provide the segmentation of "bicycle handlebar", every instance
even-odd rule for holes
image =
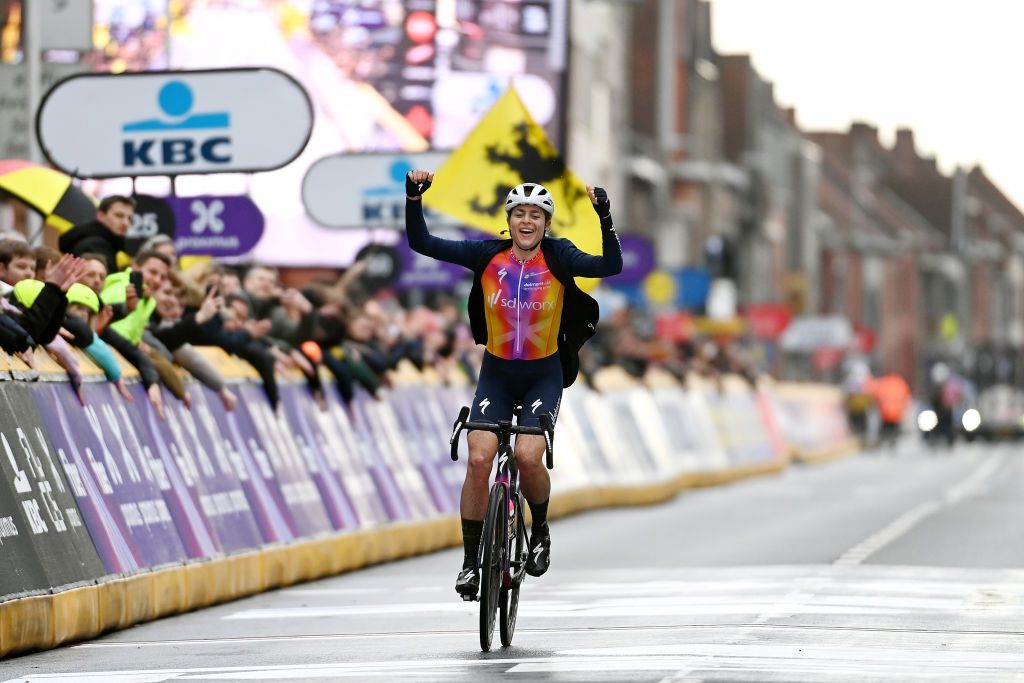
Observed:
[[[540,416],[541,427],[518,426],[507,423],[502,424],[475,422],[468,422],[469,408],[463,407],[455,424],[450,442],[451,450],[451,460],[458,461],[458,437],[462,430],[476,430],[497,433],[506,430],[511,434],[521,434],[542,436],[545,438],[546,464],[547,469],[553,469],[553,426],[549,416],[545,414]]]

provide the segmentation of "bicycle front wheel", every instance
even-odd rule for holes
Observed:
[[[525,521],[523,515],[523,500],[521,495],[515,507],[515,521],[516,535],[511,550],[512,554],[510,566],[511,585],[507,588],[503,588],[499,599],[500,613],[500,632],[501,642],[504,647],[508,647],[511,643],[516,624],[521,583],[525,574],[525,565],[528,553],[525,537]]]
[[[480,620],[480,643],[483,651],[490,651],[496,616],[501,595],[503,564],[507,533],[507,494],[504,486],[495,485],[491,490],[481,542],[483,546],[481,569]]]

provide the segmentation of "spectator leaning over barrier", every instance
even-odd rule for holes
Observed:
[[[0,347],[7,353],[12,354],[28,363],[26,356],[31,354],[31,348],[36,344],[28,333],[18,322],[15,317],[4,311],[0,311]]]
[[[114,321],[110,327],[145,353],[155,368],[164,386],[187,407],[191,407],[191,398],[181,376],[174,366],[172,351],[199,334],[198,326],[203,325],[219,313],[223,300],[210,295],[198,312],[184,317],[174,325],[156,332],[146,330],[157,307],[156,295],[170,276],[172,263],[169,257],[156,251],[141,251],[136,257],[134,263],[136,270],[108,276],[101,296],[105,302],[116,307],[122,303],[126,312],[123,317]],[[137,291],[140,278],[142,282],[141,296]],[[137,272],[141,277],[132,277]]]
[[[94,330],[93,325],[97,322],[101,309],[100,301],[97,292],[80,282],[72,285],[67,292],[68,305],[63,327],[70,333],[69,342],[74,346],[82,349],[103,371],[106,377],[130,403],[133,399],[125,384],[120,364],[110,347]]]
[[[275,411],[279,406],[279,393],[275,371],[276,362],[266,342],[250,333],[234,315],[231,306],[232,297],[221,297],[226,303],[220,314],[201,327],[199,335],[191,342],[196,345],[210,345],[217,346],[249,363],[260,376],[267,398]],[[219,295],[221,274],[220,268],[205,269],[197,266],[201,276],[196,280],[208,291],[215,287]],[[248,306],[247,301],[241,300],[240,304],[243,314],[247,314]],[[261,335],[269,328],[269,322],[262,326]],[[225,283],[230,284],[226,274]]]
[[[46,282],[32,278],[35,273],[35,257],[27,243],[12,241],[0,242],[0,280],[7,292],[3,300],[3,307],[6,311],[35,343],[43,345],[68,373],[72,387],[82,401],[80,369],[77,360],[60,334],[67,304],[66,291],[83,273],[85,266],[81,259],[73,256],[64,256],[48,270]],[[33,368],[34,360],[30,352],[26,351],[20,356]]]
[[[100,313],[92,319],[93,330],[100,335],[101,339],[123,356],[125,360],[138,370],[142,384],[152,405],[162,420],[165,416],[159,383],[160,377],[154,364],[138,345],[113,327],[110,321],[116,317],[123,318],[127,309],[127,289],[131,287],[133,300],[138,304],[138,298],[132,284],[125,285],[124,299],[115,303],[119,310],[115,313],[114,306],[104,300],[105,285],[108,278],[103,256],[98,255],[88,258],[88,264],[83,282],[100,296],[101,306]],[[110,296],[115,300],[119,298],[113,289]],[[120,272],[113,275],[125,275]]]
[[[133,198],[119,195],[110,195],[100,202],[94,221],[75,226],[61,236],[58,241],[58,246],[61,252],[80,256],[85,253],[99,254],[104,258],[108,272],[112,272],[118,268],[118,253],[125,251],[125,236],[133,222],[136,204]]]
[[[223,307],[223,299],[219,297],[215,286],[210,289],[197,311],[189,311],[185,304],[182,282],[173,272],[156,293],[157,306],[156,312],[144,337],[150,345],[169,355],[172,360],[217,394],[226,410],[233,411],[237,404],[237,398],[227,387],[221,374],[192,346],[191,341],[200,339],[199,328],[215,318]]]
[[[322,408],[326,407],[321,381],[313,360],[300,351],[302,343],[311,339],[315,320],[312,304],[302,293],[293,288],[282,288],[279,283],[277,273],[274,269],[262,266],[252,266],[243,278],[243,291],[235,295],[247,301],[249,306],[248,320],[269,321],[270,325],[266,333],[266,340],[272,344],[272,352],[285,369],[297,369],[305,375],[312,395]],[[241,317],[241,311],[236,309],[236,313]]]

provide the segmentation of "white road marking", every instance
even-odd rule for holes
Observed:
[[[608,581],[547,582],[539,593],[565,596],[563,600],[524,601],[516,644],[524,655],[564,643],[539,657],[515,657],[516,650],[496,653],[500,658],[426,659],[433,643],[469,652],[475,648],[477,610],[455,600],[402,604],[321,605],[310,609],[256,609],[239,611],[228,618],[283,619],[326,614],[352,615],[438,612],[432,623],[465,625],[461,630],[282,636],[196,640],[92,643],[75,646],[91,650],[83,661],[102,667],[99,648],[145,649],[147,663],[186,651],[219,663],[218,648],[234,650],[241,644],[266,655],[243,666],[36,674],[10,679],[17,682],[70,681],[132,683],[196,680],[383,680],[426,678],[443,680],[484,679],[513,674],[513,681],[560,674],[585,679],[604,671],[615,677],[671,683],[766,678],[797,681],[882,679],[903,681],[968,680],[974,682],[1007,680],[1024,670],[1024,650],[1019,645],[1024,635],[1024,571],[908,567],[811,565],[807,566],[669,570],[669,579],[642,581],[637,573],[621,584]],[[380,639],[389,639],[389,649],[401,639],[407,643],[411,657],[387,659],[382,653],[371,661],[353,661]],[[660,626],[642,618],[649,615],[737,615],[737,619],[677,619]],[[329,652],[323,659],[289,655],[296,643],[306,652]],[[853,615],[821,621],[820,614]],[[414,615],[405,624],[420,624],[423,618]],[[382,632],[394,622],[380,622]],[[529,628],[535,624],[559,628]],[[344,601],[349,593],[335,593]]]
[[[385,588],[289,588],[279,592],[285,595],[296,596],[341,596],[364,595],[385,593],[392,592]]]
[[[1005,454],[1001,452],[994,456],[988,457],[965,479],[950,488],[937,500],[923,502],[912,508],[879,531],[852,547],[835,560],[834,564],[839,567],[850,567],[858,565],[883,548],[907,533],[925,519],[944,508],[955,504],[982,491],[1005,460]]]
[[[106,681],[110,683],[159,683],[170,680],[293,680],[310,678],[425,675],[468,676],[474,669],[489,668],[510,674],[533,673],[566,673],[608,671],[676,671],[676,677],[699,671],[747,671],[870,676],[882,673],[909,678],[1004,675],[1017,673],[1024,668],[1024,654],[975,650],[902,647],[890,645],[875,647],[828,647],[809,641],[781,644],[746,644],[742,646],[715,643],[571,649],[557,652],[555,657],[483,659],[453,659],[382,661],[229,667],[180,668],[28,675],[9,680],[4,683],[41,683],[45,681]]]

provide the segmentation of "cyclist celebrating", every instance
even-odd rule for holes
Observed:
[[[575,285],[574,276],[607,277],[622,271],[621,248],[610,217],[610,201],[604,188],[587,187],[602,229],[602,256],[587,255],[568,240],[547,237],[555,209],[553,197],[541,184],[523,183],[510,190],[505,205],[510,239],[472,240],[446,240],[430,235],[423,217],[421,196],[431,185],[435,174],[415,169],[406,176],[406,229],[410,247],[416,252],[471,269],[475,276],[469,299],[469,315],[475,342],[487,346],[469,420],[494,423],[511,419],[515,402],[522,404],[521,425],[540,427],[539,416],[546,413],[555,423],[563,389],[574,382],[579,370],[578,350],[594,334],[598,318],[598,304]],[[496,434],[477,430],[468,434],[469,462],[460,503],[465,557],[455,590],[466,599],[476,598],[480,583],[476,561],[488,500],[488,482],[498,444]],[[515,450],[523,491],[532,513],[530,552],[525,572],[535,577],[544,574],[550,565],[550,532],[546,521],[551,481],[542,461],[546,444],[543,436],[521,434],[516,440]]]

